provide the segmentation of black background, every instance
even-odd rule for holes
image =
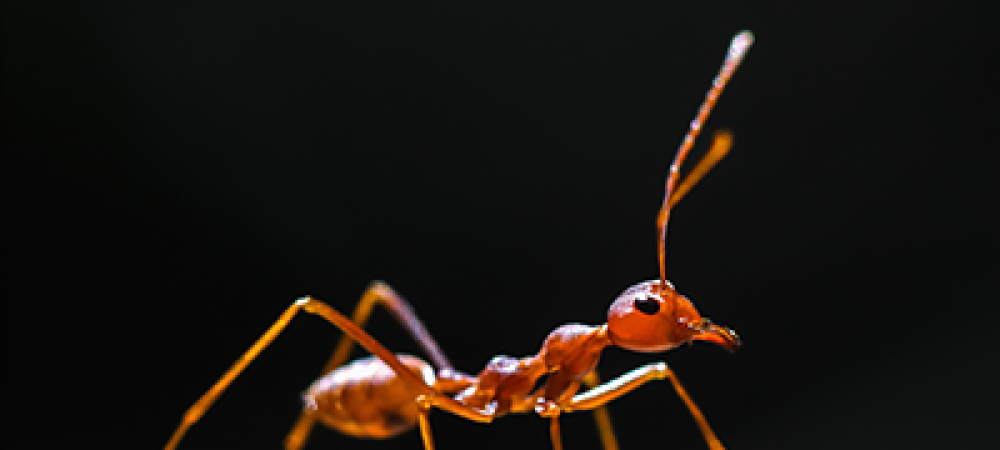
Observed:
[[[606,378],[661,357],[671,362],[730,448],[956,448],[986,443],[995,385],[996,244],[995,97],[995,39],[983,10],[927,2],[507,1],[152,2],[5,2],[3,16],[4,356],[7,378],[4,448],[59,448],[87,443],[111,447],[162,447],[183,412],[296,297],[309,293],[346,312],[371,279],[385,279],[409,298],[458,367],[474,373],[494,354],[531,355],[554,326],[571,321],[598,324],[620,289],[656,275],[654,220],[666,167],[736,31],[750,28],[758,39],[707,126],[732,128],[737,140],[733,152],[675,211],[669,248],[670,278],[705,314],[740,331],[746,346],[733,356],[705,343],[654,356],[608,349],[601,367]],[[180,448],[277,448],[300,407],[299,393],[315,377],[339,333],[316,317],[299,317],[191,432]],[[699,433],[667,383],[645,386],[611,405],[622,448],[703,449]],[[487,428],[439,412],[432,417],[439,448],[549,448],[546,422],[532,416],[505,417]],[[417,432],[390,441],[359,441],[318,429],[310,448],[417,449]],[[563,420],[567,449],[599,449],[589,417],[577,414]],[[368,330],[399,352],[417,350],[386,314],[377,315]]]

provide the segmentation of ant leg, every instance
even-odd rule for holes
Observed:
[[[600,435],[604,450],[618,450],[618,446],[609,414],[605,405],[601,405],[593,409],[594,419]],[[601,383],[596,368],[595,368],[582,379],[583,383],[589,388],[593,388]]]
[[[432,407],[431,403],[426,401],[424,397],[417,398],[417,403],[419,410],[418,422],[422,440],[424,446],[424,450],[434,450],[434,444],[429,419],[429,413]]]
[[[426,352],[438,370],[452,369],[452,365],[429,332],[425,328],[408,302],[384,282],[374,281],[366,289],[352,314],[351,321],[361,327],[365,326],[376,304],[384,306],[407,330]],[[303,410],[285,439],[285,450],[298,450],[304,445],[317,419],[307,410]],[[355,340],[346,333],[340,340],[333,353],[322,371],[324,375],[347,362]]]
[[[245,368],[251,362],[279,335],[302,307],[298,302],[287,308],[279,317],[251,347],[228,369],[219,380],[188,409],[183,416],[180,424],[166,445],[164,450],[173,450],[191,426],[199,420],[231,383]]]
[[[658,362],[640,367],[605,383],[584,393],[574,396],[568,404],[561,407],[564,412],[578,410],[590,410],[598,408],[650,381],[668,378],[694,418],[711,450],[724,450],[724,447],[712,430],[703,414],[686,391],[672,370],[664,362]]]
[[[438,407],[461,417],[481,423],[491,423],[495,415],[496,402],[489,404],[485,410],[479,410],[464,404],[460,403],[452,398],[444,395],[433,393],[435,394],[421,395],[416,398],[416,403],[419,410],[418,422],[422,440],[424,446],[424,450],[434,450],[433,438],[429,418],[429,413],[434,407]]]
[[[559,423],[559,415],[557,414],[550,417],[550,438],[553,446],[553,450],[562,450],[562,446],[561,433]]]

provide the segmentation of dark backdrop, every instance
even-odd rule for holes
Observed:
[[[608,350],[601,368],[606,377],[663,357],[678,371],[730,448],[957,448],[984,444],[996,395],[992,318],[997,312],[995,241],[996,155],[992,46],[985,11],[919,2],[741,2],[593,1],[65,2],[8,1],[3,10],[4,350],[10,393],[5,400],[5,449],[89,444],[155,449],[164,443],[183,412],[294,298],[309,293],[347,311],[371,279],[385,279],[410,299],[458,367],[474,373],[494,354],[531,355],[554,326],[571,321],[598,324],[618,291],[656,274],[654,223],[666,168],[735,31],[750,28],[758,39],[707,127],[729,127],[738,139],[732,154],[675,211],[669,248],[670,277],[708,316],[741,332],[746,346],[733,356],[704,343],[656,356]],[[339,333],[316,317],[299,317],[191,432],[180,448],[275,448],[301,406],[298,394],[315,377]],[[623,448],[703,449],[698,431],[668,384],[659,382],[617,401],[611,406]],[[438,413],[432,416],[440,448],[549,448],[546,422],[531,416],[504,418],[488,428]],[[310,448],[418,449],[416,432],[391,441],[357,441],[320,429]],[[564,420],[567,450],[599,449],[589,417],[580,414]],[[369,330],[393,350],[417,351],[386,315],[377,315]]]

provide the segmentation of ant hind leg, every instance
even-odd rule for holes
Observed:
[[[285,310],[279,317],[251,347],[228,369],[219,380],[188,409],[183,416],[181,422],[166,445],[164,450],[174,450],[189,428],[200,419],[235,379],[246,367],[251,362],[279,335],[302,307],[300,303],[296,302]]]

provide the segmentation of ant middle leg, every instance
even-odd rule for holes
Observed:
[[[615,435],[608,410],[606,405],[602,405],[593,409],[594,418],[603,446],[604,450],[618,450],[617,440]],[[601,384],[596,367],[582,379],[583,384],[589,388],[593,388]]]
[[[606,404],[601,404],[592,408],[593,415],[604,450],[618,450],[618,446]],[[545,406],[540,409],[536,408],[536,412],[543,417],[548,417],[550,421],[550,439],[553,450],[563,450],[560,426],[559,421],[560,413],[571,410],[554,403]],[[596,368],[586,374],[570,391],[575,392],[581,384],[591,389],[601,384]]]

